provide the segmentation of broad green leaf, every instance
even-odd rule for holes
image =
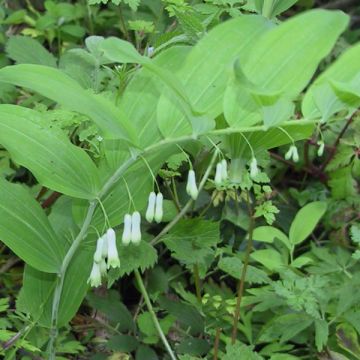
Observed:
[[[9,58],[13,60],[18,64],[33,64],[44,65],[52,67],[57,67],[56,58],[36,40],[30,37],[20,36],[11,36],[6,44],[6,52]]]
[[[229,69],[236,58],[248,52],[259,37],[271,27],[270,23],[260,16],[246,16],[228,21],[214,28],[197,43],[191,51],[184,64],[176,73],[177,77],[182,81],[183,85],[186,89],[188,95],[197,111],[207,115],[209,119],[213,119],[220,115],[222,111],[222,102],[229,75]],[[167,116],[158,117],[158,123],[161,133],[166,137],[175,137],[192,133],[192,128],[184,113],[181,110],[165,93],[160,99],[158,108],[158,112]]]
[[[251,0],[254,2],[255,8],[258,12],[263,14],[263,16],[270,18],[271,18],[275,17],[289,8],[297,2],[299,0],[274,0],[270,1],[264,0]]]
[[[323,118],[325,121],[330,115],[347,107],[346,105],[340,101],[331,87],[329,82],[334,81],[345,83],[349,83],[353,81],[360,72],[360,65],[358,60],[360,57],[360,44],[356,44],[347,50],[327,69],[321,74],[309,88],[305,95],[302,104],[302,112],[305,118]]]
[[[289,237],[291,244],[296,245],[304,241],[314,230],[321,217],[323,216],[326,210],[327,206],[326,202],[317,201],[319,202],[313,202],[306,205],[298,211],[291,225],[289,233]]]
[[[18,310],[30,314],[32,319],[36,321],[41,325],[45,327],[50,327],[53,296],[56,283],[56,275],[44,273],[35,269],[30,266],[26,266],[24,274],[23,285],[17,303]],[[65,277],[63,289],[60,302],[58,323],[59,327],[66,325],[73,317],[76,313],[84,298],[88,288],[87,280],[89,276],[93,259],[93,252],[83,247],[80,247],[73,258],[68,269]]]
[[[104,137],[116,139],[119,138],[128,141],[132,143],[136,143],[135,131],[131,123],[119,110],[114,104],[100,95],[96,95],[83,89],[79,84],[67,75],[59,70],[53,68],[40,65],[34,65],[23,64],[19,65],[9,66],[0,69],[0,81],[31,89],[40,94],[55,101],[66,108],[86,115],[97,124],[103,133]]]
[[[240,134],[235,133],[235,134],[224,136],[224,143],[231,155],[231,158],[250,158],[251,152],[247,140],[251,145],[255,153],[256,154],[260,154],[265,150],[266,150],[291,143],[293,141],[279,128],[271,128],[266,131],[256,131]],[[293,123],[281,127],[296,141],[310,137],[315,127],[315,124],[298,125],[295,120]],[[245,141],[244,136],[246,137],[247,141]]]
[[[0,239],[25,262],[38,269],[45,272],[54,273],[59,271],[64,253],[64,249],[59,242],[45,214],[39,205],[22,186],[10,184],[4,180],[0,180]]]
[[[143,68],[133,77],[127,86],[119,104],[120,108],[132,122],[134,126],[138,131],[139,143],[145,147],[162,139],[162,136],[157,125],[156,120],[157,103],[163,89],[163,85],[156,76],[148,70]],[[152,60],[158,66],[174,72],[181,66],[185,59],[191,48],[184,46],[174,46],[162,52]]]
[[[138,63],[154,74],[173,91],[182,108],[186,111],[190,113],[194,110],[190,100],[186,94],[186,90],[179,79],[172,73],[165,68],[157,66],[153,61],[146,57],[140,55],[130,43],[114,37],[110,37],[102,42],[101,49],[107,58],[115,62],[124,63]]]
[[[101,42],[100,48],[104,53],[107,58],[112,61],[126,64],[129,63],[136,63],[141,64],[147,62],[148,59],[140,55],[135,48],[130,42],[114,37],[111,37]]]
[[[348,105],[352,109],[357,109],[360,105],[360,69],[359,72],[353,80],[347,83],[336,81],[332,81],[330,82],[333,89],[338,98],[344,103]]]
[[[286,265],[280,253],[277,251],[273,249],[264,249],[262,250],[258,250],[254,251],[251,255],[251,258],[260,263],[264,266],[271,271],[275,271],[275,272],[280,270]]]
[[[88,156],[85,151],[71,144],[67,137],[60,131],[48,127],[39,113],[33,110],[13,105],[0,105],[0,142],[10,153],[14,161],[30,170],[41,184],[54,190],[74,197],[85,198],[93,198],[97,193],[100,187],[99,172],[95,165]]]
[[[281,92],[287,100],[294,99],[305,87],[315,72],[320,61],[329,53],[338,37],[348,24],[348,18],[344,13],[337,11],[313,10],[296,16],[264,34],[240,60],[244,74],[252,83],[269,91]],[[259,106],[248,91],[244,91],[237,95],[236,100],[233,105],[237,107],[237,111],[231,110],[236,116],[225,118],[230,126],[248,126],[260,122],[262,119],[258,111]]]
[[[238,343],[231,345],[227,345],[226,349],[226,353],[223,357],[223,360],[233,360],[237,359],[256,360],[264,360],[262,359],[264,358],[254,351],[253,350],[251,346],[248,346],[244,344]]]
[[[256,241],[268,243],[273,243],[275,239],[277,239],[281,241],[286,247],[290,248],[290,245],[288,237],[280,230],[271,226],[262,226],[255,228],[253,234],[253,239]]]

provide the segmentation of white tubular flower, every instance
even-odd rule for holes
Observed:
[[[224,181],[228,179],[227,163],[226,159],[223,159],[221,162],[221,167],[222,165],[221,172],[222,181]]]
[[[102,258],[102,259],[99,265],[100,265],[100,268],[101,276],[105,276],[107,272],[107,265],[105,259],[106,258]]]
[[[90,283],[90,286],[93,287],[97,287],[101,285],[101,267],[99,263],[95,262],[93,262],[93,264],[91,272],[89,277],[87,281],[87,283]]]
[[[155,215],[154,218],[157,223],[159,223],[162,221],[163,215],[163,194],[159,192],[156,197]]]
[[[136,245],[140,243],[141,239],[141,230],[140,226],[141,222],[141,217],[139,212],[137,211],[136,211],[132,214],[132,218],[131,237],[131,241]]]
[[[155,204],[157,197],[154,191],[149,194],[148,203],[148,205],[145,217],[148,222],[150,223],[153,221],[155,214]]]
[[[191,196],[193,200],[196,200],[198,196],[198,189],[197,187],[195,174],[194,170],[189,170],[188,178],[187,183],[186,189],[187,193]]]
[[[252,178],[256,177],[257,174],[258,176],[259,170],[257,165],[257,161],[255,157],[253,157],[250,164],[250,177]]]
[[[132,222],[132,218],[130,214],[126,214],[124,217],[124,228],[122,236],[122,244],[125,245],[125,246],[130,244],[131,240],[131,234]]]
[[[93,258],[96,263],[100,263],[100,262],[102,259],[103,244],[104,242],[103,237],[100,237],[97,241],[96,252],[95,250],[94,256]]]
[[[323,141],[319,141],[317,144],[319,145],[318,152],[317,150],[317,154],[320,158],[322,156],[324,152],[325,144]]]
[[[107,268],[113,267],[114,268],[120,267],[120,261],[116,245],[116,236],[115,231],[111,228],[109,228],[106,234],[107,235],[108,249],[107,264]]]
[[[102,258],[105,259],[107,257],[108,249],[107,235],[105,233],[102,237],[103,241],[102,250]]]
[[[293,145],[293,147],[292,158],[294,162],[298,162],[299,160],[299,156],[298,151],[295,145]]]
[[[292,158],[293,154],[293,146],[290,146],[289,150],[286,152],[285,157],[286,160],[290,160]]]
[[[214,180],[216,186],[217,186],[221,185],[222,181],[222,163],[218,163],[216,166],[216,170]]]

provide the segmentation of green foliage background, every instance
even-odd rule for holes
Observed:
[[[0,2],[0,356],[6,359],[128,359],[145,360],[254,359],[289,360],[294,359],[349,360],[360,359],[360,222],[359,218],[360,144],[360,56],[359,29],[360,5],[355,1],[271,0],[214,0],[196,1],[173,0],[5,1]],[[87,283],[98,237],[110,226],[116,230],[121,267],[109,271],[101,286],[92,290]],[[121,245],[124,214],[138,209],[143,217],[141,245]],[[153,190],[164,194],[164,216],[161,223],[147,223],[144,218],[149,194]],[[185,193],[188,170],[195,171],[200,192],[195,202]],[[214,181],[216,163],[226,159],[230,176],[219,184]],[[299,158],[288,156],[289,146],[296,146]],[[251,175],[254,158],[260,171]]]

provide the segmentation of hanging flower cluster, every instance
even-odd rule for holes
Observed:
[[[136,245],[140,244],[141,238],[141,217],[139,212],[135,211],[132,215],[128,214],[125,214],[124,219],[124,228],[122,237],[122,241],[123,245],[128,246],[131,242]]]
[[[162,222],[163,214],[163,195],[160,191],[157,195],[155,192],[151,192],[149,195],[148,201],[148,205],[145,217],[148,222],[150,223],[154,220],[158,223]]]
[[[223,160],[216,165],[216,169],[214,181],[216,186],[218,186],[222,185],[222,183],[228,179],[227,162],[224,158]]]
[[[106,233],[97,240],[96,248],[93,259],[93,264],[91,272],[87,282],[93,287],[97,287],[101,285],[102,281],[102,277],[106,276],[107,269],[120,267],[120,260],[118,254],[116,243],[116,236],[115,231],[111,228],[109,228]]]
[[[299,160],[298,150],[297,149],[295,145],[291,145],[289,149],[285,155],[285,159],[288,160],[292,159],[294,162],[298,162]]]

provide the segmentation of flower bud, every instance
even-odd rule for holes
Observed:
[[[253,157],[250,164],[250,177],[253,178],[257,176],[259,172],[258,166],[257,165],[257,161],[255,157]]]
[[[141,230],[140,226],[141,222],[141,217],[139,212],[137,211],[135,211],[132,215],[131,237],[131,241],[135,244],[139,244],[141,240]]]
[[[323,141],[319,141],[317,144],[319,145],[318,152],[317,150],[317,154],[320,158],[322,156],[324,152],[325,144]]]
[[[285,157],[286,160],[290,160],[293,154],[293,146],[290,146],[289,150],[286,152]]]
[[[93,262],[93,264],[91,272],[89,277],[87,281],[87,283],[90,283],[91,287],[97,287],[101,285],[101,271],[100,264],[96,262]]]
[[[159,192],[156,197],[155,218],[154,216],[156,222],[159,223],[162,221],[163,215],[163,197],[162,193]]]
[[[294,144],[293,146],[292,159],[294,162],[298,162],[299,160],[299,156],[297,148]]]
[[[196,183],[196,179],[194,170],[189,170],[188,178],[187,183],[186,189],[187,193],[191,196],[193,200],[196,200],[198,196],[198,189]]]
[[[227,163],[226,159],[223,159],[221,162],[222,167],[221,169],[222,181],[224,181],[228,179]]]
[[[106,233],[107,237],[108,248],[107,265],[108,268],[113,267],[113,268],[120,267],[120,261],[116,245],[116,236],[115,231],[111,228],[109,228]]]
[[[102,261],[102,257],[103,245],[104,241],[103,237],[100,237],[97,241],[96,252],[95,250],[94,256],[93,258],[96,263],[100,263],[101,259]]]
[[[155,207],[156,197],[157,199],[155,192],[151,192],[149,195],[148,201],[148,205],[145,217],[148,222],[150,223],[153,221],[155,214]]]
[[[130,244],[131,240],[131,231],[132,219],[130,214],[126,214],[124,217],[124,228],[122,238],[122,242],[125,246]]]
[[[219,163],[216,165],[216,169],[214,181],[216,186],[217,186],[221,185],[222,181],[222,165],[223,164]]]

